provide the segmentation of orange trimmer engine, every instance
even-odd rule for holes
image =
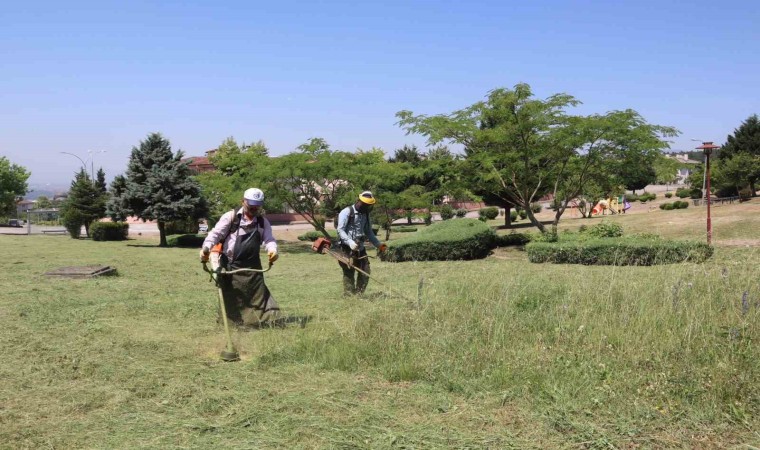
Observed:
[[[329,252],[332,244],[331,241],[323,237],[320,237],[313,242],[312,246],[312,250],[317,253],[325,254]]]

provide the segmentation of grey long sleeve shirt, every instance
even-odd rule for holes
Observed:
[[[362,214],[355,211],[353,205],[343,209],[339,214],[337,230],[341,243],[347,245],[352,241],[356,243],[362,248],[364,239],[368,239],[376,248],[382,245],[373,232],[371,227],[371,223],[367,214]],[[349,218],[353,210],[354,218],[353,222],[349,224]]]

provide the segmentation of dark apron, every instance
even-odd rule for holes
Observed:
[[[239,325],[257,325],[268,320],[276,318],[279,314],[279,307],[266,286],[262,272],[248,272],[229,275],[222,275],[222,289],[228,319]],[[243,229],[239,229],[234,252],[233,260],[225,268],[230,271],[238,269],[262,269],[260,254],[260,249],[262,237],[258,226],[253,226],[254,231],[246,234],[240,234]]]

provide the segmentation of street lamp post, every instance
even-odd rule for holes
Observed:
[[[720,148],[719,146],[713,144],[713,142],[703,142],[702,145],[696,148],[702,150],[706,158],[705,176],[706,180],[706,190],[707,212],[707,241],[708,245],[711,245],[712,237],[711,212],[711,203],[710,198],[711,194],[710,181],[710,157],[713,150]]]
[[[65,154],[76,157],[82,164],[82,167],[85,171],[86,173],[86,164],[84,160],[82,160],[82,158],[75,154],[67,152],[60,152],[58,153]]]

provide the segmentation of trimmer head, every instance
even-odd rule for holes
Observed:
[[[312,246],[312,250],[317,253],[321,253],[323,254],[328,253],[332,245],[331,241],[323,237],[320,237],[313,242]]]
[[[220,355],[222,360],[226,362],[232,362],[239,361],[240,359],[239,353],[236,351],[231,351],[223,350]]]

